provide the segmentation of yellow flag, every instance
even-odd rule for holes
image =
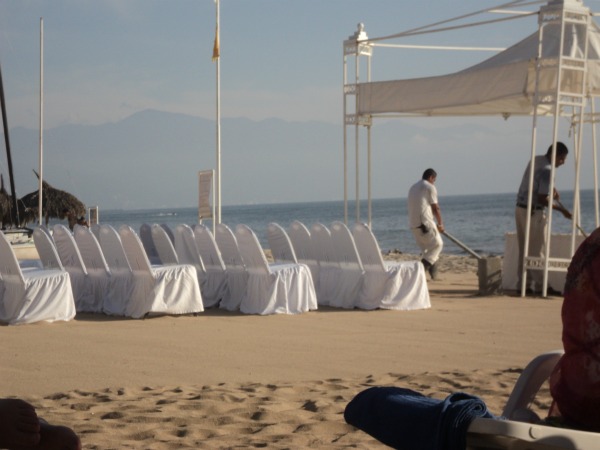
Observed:
[[[220,56],[219,39],[219,32],[218,25],[217,23],[216,29],[215,38],[214,42],[212,60],[213,62],[217,60]]]

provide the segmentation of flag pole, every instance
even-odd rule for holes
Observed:
[[[220,31],[219,27],[220,17],[220,9],[219,0],[215,0],[216,8],[216,30],[213,51],[213,59],[216,63],[216,201],[217,205],[216,210],[216,216],[213,220],[218,224],[221,223],[221,133],[220,100]]]

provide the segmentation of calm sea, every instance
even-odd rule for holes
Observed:
[[[504,253],[505,232],[514,232],[514,215],[515,193],[440,197],[439,201],[447,231],[475,251],[483,255],[495,255]],[[222,222],[232,227],[240,223],[250,226],[258,236],[263,246],[267,247],[266,230],[268,223],[275,222],[287,228],[293,220],[299,220],[309,227],[316,221],[328,225],[337,220],[344,220],[343,201],[323,202],[227,206],[222,208]],[[405,253],[419,253],[407,224],[407,203],[405,198],[372,200],[372,228],[383,251],[397,249]],[[172,227],[180,223],[197,224],[197,208],[189,208],[133,210],[99,210],[99,221],[117,226],[128,224],[138,231],[141,223],[165,223]],[[592,190],[581,191],[582,228],[589,233],[595,228],[594,198]],[[572,224],[559,213],[554,213],[552,230],[556,233],[570,233]],[[462,249],[445,238],[445,253],[466,254]],[[563,192],[560,199],[567,208],[572,209],[572,193]],[[349,205],[349,223],[354,223],[356,214],[353,201]],[[365,201],[361,206],[361,221],[367,221],[367,206]],[[212,225],[209,219],[205,224]]]

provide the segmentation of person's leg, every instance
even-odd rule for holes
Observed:
[[[25,401],[18,399],[0,399],[0,448],[10,448],[33,447],[39,444],[40,440],[40,424],[34,407]]]
[[[516,233],[518,249],[517,270],[517,284],[516,288],[520,291],[522,282],[523,268],[523,263],[526,227],[527,209],[519,207],[515,207],[515,217]]]
[[[531,218],[531,227],[529,247],[529,256],[536,257],[543,257],[545,249],[547,226],[547,215],[545,210],[536,210]],[[532,281],[532,285],[537,292],[542,291],[543,279],[543,270],[540,269],[530,270],[529,269],[528,274]]]

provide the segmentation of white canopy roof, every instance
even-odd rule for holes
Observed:
[[[532,99],[535,91],[535,62],[537,57],[539,37],[537,32],[513,46],[476,65],[456,73],[440,76],[399,80],[361,83],[357,86],[358,102],[358,115],[373,115],[390,113],[435,116],[480,115],[533,115]],[[587,76],[588,92],[594,96],[600,95],[600,30],[594,22],[588,29],[588,59]],[[585,28],[573,25],[565,32],[566,48],[571,50],[569,56],[580,56],[584,54]],[[545,27],[543,39],[544,58],[557,58],[560,42],[560,27],[555,25]],[[556,91],[557,71],[555,67],[540,71],[540,93]],[[562,91],[581,92],[582,71],[565,72]],[[553,114],[551,107],[540,105],[538,114]]]

